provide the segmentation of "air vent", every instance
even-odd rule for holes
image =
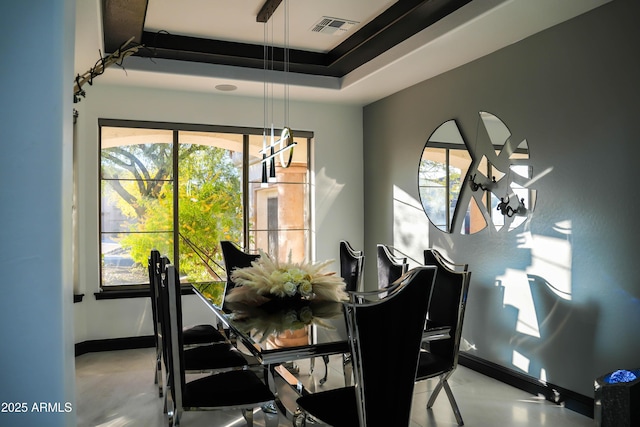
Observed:
[[[344,19],[328,17],[325,16],[316,23],[311,29],[312,32],[334,35],[342,35],[351,30],[354,26],[358,24],[359,22]]]

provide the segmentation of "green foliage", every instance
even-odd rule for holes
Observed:
[[[219,147],[190,144],[180,144],[178,158],[178,182],[179,264],[181,275],[186,276],[189,281],[208,281],[217,279],[223,272],[219,240],[241,241],[243,220],[240,171],[234,164],[230,152]],[[131,219],[129,232],[119,241],[123,248],[128,248],[134,261],[145,266],[149,252],[154,247],[162,253],[173,257],[173,201],[172,160],[170,144],[140,144],[102,149],[102,174],[119,198],[116,204],[122,213]]]
[[[216,147],[202,147],[202,149],[188,156],[182,157],[179,166],[180,183],[179,188],[180,248],[180,268],[182,273],[188,275],[190,280],[195,281],[209,280],[222,274],[223,268],[216,268],[216,264],[221,265],[222,259],[219,246],[220,240],[241,241],[243,225],[243,215],[241,193],[241,181],[239,172],[227,151]],[[207,260],[209,268],[203,270],[203,258]]]

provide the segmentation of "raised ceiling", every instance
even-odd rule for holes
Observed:
[[[266,50],[273,53],[273,60],[268,62],[270,69],[283,70],[283,46],[289,47],[289,72],[340,78],[463,6],[472,0],[400,0],[393,2],[382,0],[355,1],[345,8],[345,0],[327,0],[319,2],[313,0],[275,1],[254,0],[235,3],[233,7],[225,7],[229,0],[210,1],[122,0],[105,0],[103,24],[105,51],[110,54],[131,37],[146,47],[136,55],[148,57],[264,69],[264,46],[274,47]],[[265,5],[272,8],[273,14],[264,14]],[[285,23],[288,23],[288,43],[285,39]],[[175,17],[189,17],[183,21]],[[348,26],[350,30],[340,31]]]
[[[322,0],[278,0],[271,6],[274,11],[267,24],[258,22],[258,16],[265,5],[265,0],[77,0],[76,73],[83,73],[99,58],[98,52],[109,53],[131,38],[145,46],[136,56],[127,58],[123,63],[124,69],[112,66],[100,78],[109,83],[211,92],[219,85],[237,85],[236,95],[262,96],[265,78],[275,83],[289,82],[291,98],[364,105],[494,51],[544,29],[583,13],[611,0],[396,0]],[[286,9],[288,8],[289,74],[281,73]],[[265,73],[263,59],[265,41],[274,49],[273,71]]]

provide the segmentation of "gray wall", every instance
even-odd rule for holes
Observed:
[[[390,243],[420,260],[422,249],[435,246],[456,262],[467,262],[473,272],[463,338],[465,348],[477,356],[591,397],[594,378],[611,370],[640,367],[640,285],[636,267],[640,233],[636,163],[640,157],[638,141],[640,133],[640,58],[638,54],[640,3],[634,0],[616,0],[606,5],[466,65],[367,106],[364,110],[365,208],[365,252],[375,255],[375,243]],[[466,137],[473,141],[479,111],[488,111],[501,118],[517,141],[528,140],[538,202],[530,222],[506,234],[489,229],[470,236],[445,234],[431,226],[420,205],[417,187],[418,162],[425,142],[438,125],[449,119],[456,119]],[[367,262],[366,283],[375,281],[375,257]]]

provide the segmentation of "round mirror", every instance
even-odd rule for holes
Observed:
[[[473,132],[462,132],[455,120],[448,120],[435,129],[426,142],[420,161],[418,181],[419,193],[423,208],[432,224],[440,230],[450,233],[472,234],[481,231],[490,225],[499,231],[509,231],[519,226],[529,218],[535,204],[536,192],[528,187],[532,174],[531,168],[528,164],[529,154],[527,140],[517,144],[512,140],[510,131],[499,118],[489,112],[479,112],[476,126]],[[473,141],[465,140],[464,135],[473,135]]]

